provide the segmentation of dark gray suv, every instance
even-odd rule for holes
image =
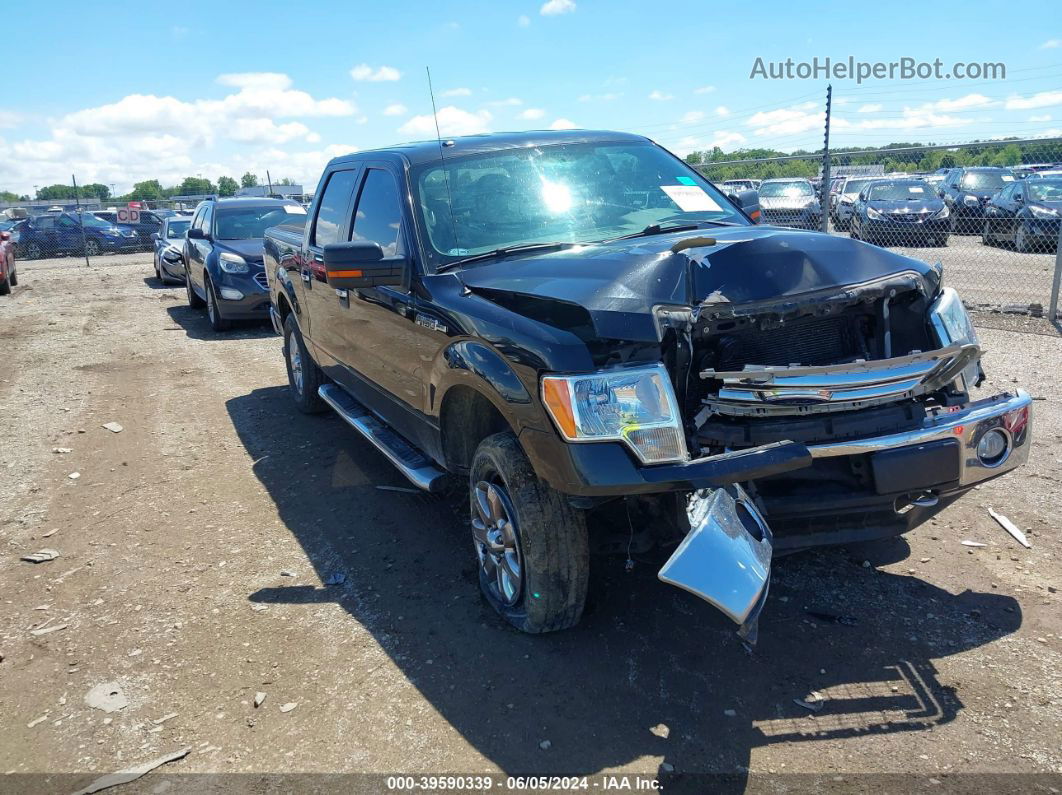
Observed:
[[[212,328],[219,332],[229,328],[232,320],[266,320],[269,316],[269,292],[263,265],[263,239],[265,230],[282,223],[303,222],[307,212],[297,201],[256,198],[234,198],[203,201],[197,208],[184,242],[185,279],[189,305],[194,308],[206,307]]]

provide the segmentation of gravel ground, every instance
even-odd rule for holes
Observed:
[[[149,257],[98,259],[90,269],[67,260],[19,264],[20,286],[0,303],[5,366],[0,374],[0,542],[0,655],[0,772],[69,774],[62,784],[83,786],[97,776],[188,747],[192,753],[164,768],[171,773],[374,772],[534,774],[723,773],[756,782],[784,773],[824,773],[837,789],[862,773],[905,773],[923,785],[972,780],[963,774],[1062,772],[1062,620],[1057,526],[1062,458],[1062,405],[1056,384],[1062,339],[983,327],[989,391],[1021,384],[1036,397],[1033,457],[1025,469],[983,486],[904,538],[797,555],[777,561],[758,646],[750,655],[715,610],[656,579],[652,561],[594,560],[590,609],[577,630],[543,637],[522,636],[505,628],[478,597],[469,533],[451,503],[378,486],[407,487],[401,476],[336,417],[298,415],[287,396],[279,338],[258,325],[215,336],[202,315],[187,308],[183,288],[162,288],[150,275]],[[1033,548],[1020,547],[987,514],[991,505],[1027,532]],[[85,701],[96,686],[128,703],[110,714]],[[58,559],[33,565],[18,558],[46,547],[60,552]],[[819,713],[795,704],[815,690],[825,700]],[[11,775],[29,790],[62,788]]]

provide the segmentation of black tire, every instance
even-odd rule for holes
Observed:
[[[208,317],[212,330],[219,333],[231,329],[231,321],[225,319],[221,312],[216,293],[209,278],[204,275],[204,290],[206,294],[206,305]]]
[[[1013,246],[1016,251],[1020,253],[1029,253],[1032,249],[1025,235],[1025,226],[1023,222],[1019,221],[1013,236]]]
[[[38,243],[28,243],[25,248],[25,258],[33,260],[43,258],[44,251]]]
[[[9,285],[13,287],[13,286],[17,286],[18,282],[17,273],[17,269],[13,262],[9,276]]]
[[[986,219],[982,229],[982,246],[993,246],[993,238],[990,221]]]
[[[10,294],[12,282],[10,276],[1,281],[0,282],[0,296]]]
[[[190,278],[186,276],[186,288],[188,305],[193,309],[202,309],[205,304],[202,298],[199,297],[192,286]],[[204,284],[207,283],[204,276]]]
[[[291,395],[299,411],[306,414],[316,414],[324,412],[330,407],[318,396],[318,389],[325,381],[323,373],[309,355],[294,315],[289,314],[284,321],[284,341],[283,350]],[[297,355],[301,371],[301,379],[297,379],[292,354],[293,350]]]
[[[588,539],[585,515],[572,507],[565,497],[539,480],[515,436],[507,431],[484,438],[476,449],[470,471],[470,503],[473,517],[477,516],[477,484],[490,484],[507,498],[520,562],[521,584],[512,604],[507,604],[496,592],[482,562],[483,548],[474,537],[480,586],[485,599],[507,622],[523,632],[540,633],[567,629],[578,623],[582,615],[588,589],[589,567]]]
[[[85,244],[85,254],[90,257],[100,256],[101,248],[97,240],[89,238]]]

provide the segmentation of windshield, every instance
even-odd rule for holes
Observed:
[[[922,201],[935,196],[928,185],[913,181],[909,182],[879,183],[868,188],[868,201]]]
[[[293,220],[292,215],[305,216],[305,210],[299,205],[285,205],[222,209],[217,210],[215,224],[217,240],[238,240],[263,238],[266,229]]]
[[[182,220],[180,221],[170,221],[167,228],[167,238],[173,239],[182,238],[184,237],[190,225],[190,220]]]
[[[874,179],[850,179],[845,184],[842,190],[844,195],[856,195],[869,183],[875,181]]]
[[[784,182],[766,182],[761,184],[759,192],[760,197],[809,197],[814,196],[814,191],[812,187],[809,183],[802,181],[786,181]]]
[[[504,150],[486,155],[447,158],[445,164],[431,163],[414,172],[413,183],[418,193],[417,202],[435,258],[440,263],[502,248],[537,243],[587,243],[639,232],[653,224],[669,225],[713,221],[747,224],[747,220],[701,175],[664,150],[649,143],[569,144]]]
[[[114,225],[110,222],[101,219],[89,213],[85,212],[80,215],[84,227],[89,228],[113,228]],[[72,220],[76,223],[78,220],[78,216],[73,216]]]
[[[1062,180],[1035,180],[1027,183],[1030,198],[1035,201],[1062,201]]]
[[[965,190],[992,192],[1004,186],[1007,182],[1011,182],[1015,180],[1011,174],[997,171],[972,171],[966,173],[962,179],[961,187]]]

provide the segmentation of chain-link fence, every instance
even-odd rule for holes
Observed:
[[[839,152],[829,157],[829,184],[823,184],[823,154],[704,162],[697,166],[715,184],[734,190],[757,188],[763,223],[825,230],[880,245],[928,262],[943,264],[946,282],[958,289],[972,309],[1056,316],[1062,255],[1058,254],[1062,205],[1062,138]]]

